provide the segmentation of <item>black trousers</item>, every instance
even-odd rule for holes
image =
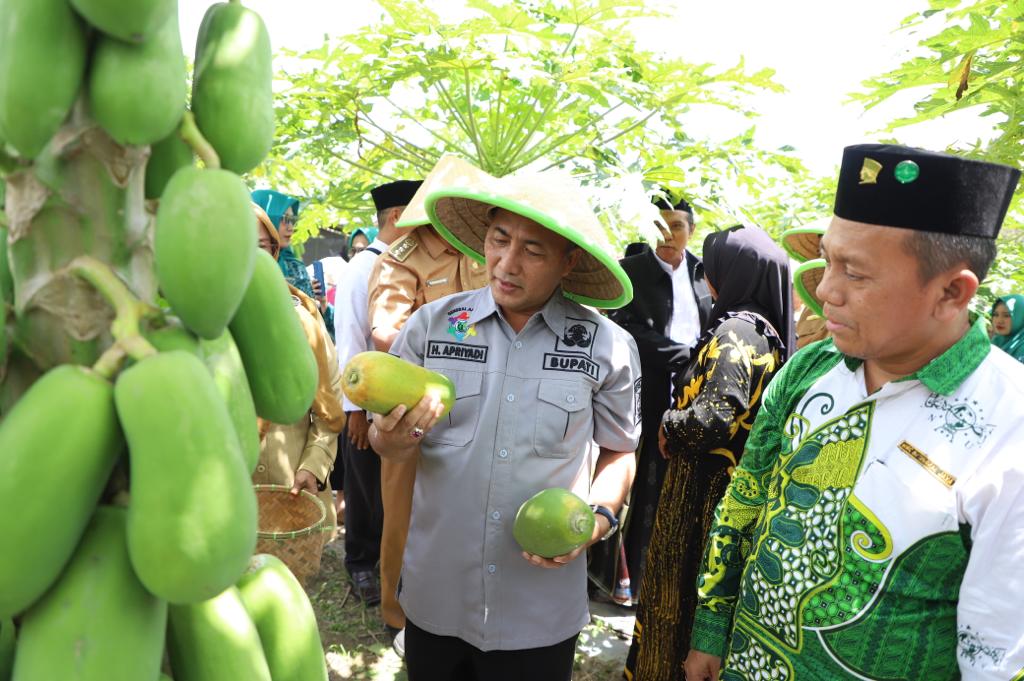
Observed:
[[[548,647],[509,651],[501,650],[485,652],[456,637],[440,636],[426,632],[407,619],[405,634],[405,660],[409,681],[570,681],[578,635]]]
[[[379,560],[383,520],[380,480],[380,458],[372,449],[359,449],[349,440],[347,428],[339,436],[340,457],[344,470],[345,518],[345,564],[350,574],[359,571],[374,570]]]

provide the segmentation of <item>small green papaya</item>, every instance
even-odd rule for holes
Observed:
[[[0,423],[0,498],[8,512],[0,514],[0,535],[18,549],[5,552],[0,564],[0,618],[12,617],[33,603],[53,584],[73,552],[97,504],[124,445],[114,409],[113,386],[89,368],[64,364],[47,372],[22,395]]]
[[[258,415],[274,423],[291,424],[301,418],[311,406],[319,381],[318,368],[282,273],[273,257],[263,251],[257,251],[254,271],[242,301],[230,324],[230,329],[241,356]]]
[[[257,234],[253,226],[253,217],[250,197],[241,178],[229,171],[186,167],[175,173],[165,190],[157,212],[155,234],[155,263],[159,287],[177,315],[187,327],[202,338],[215,339],[222,334],[238,308],[252,274],[257,250]]]
[[[82,82],[86,60],[86,43],[85,28],[65,0],[0,0],[0,83],[0,126],[8,143],[27,159],[37,156],[67,117]]]
[[[125,145],[148,145],[159,141],[170,135],[181,120],[187,96],[186,69],[176,12],[171,14],[150,39],[135,45],[112,37],[100,37],[93,51],[88,84],[89,103],[94,119],[119,143]]]
[[[258,165],[270,150],[274,134],[274,118],[272,84],[271,43],[265,24],[257,13],[237,3],[216,3],[208,9],[201,26],[197,43],[193,84],[192,107],[198,127],[220,156],[222,167],[243,174]]]
[[[271,674],[264,656],[258,632],[240,599],[238,589],[232,586],[213,598],[191,605],[172,605],[169,610],[167,648],[175,681],[226,681],[230,679],[244,679],[248,681],[271,681]]]
[[[178,170],[185,167],[194,165],[195,157],[191,148],[179,135],[180,120],[172,133],[163,139],[155,143],[151,147],[150,157],[147,161],[145,179],[145,198],[150,199],[160,199],[169,181]]]
[[[257,553],[250,561],[249,567],[237,584],[241,600],[257,629],[273,681],[327,681],[328,677],[324,654],[315,614],[304,589],[285,564],[275,556]]]
[[[130,564],[126,544],[126,509],[100,505],[72,558],[54,586],[26,612],[21,621],[13,680],[63,679],[69,681],[134,681],[157,678],[162,662],[167,619],[167,603],[151,595],[138,580]]]
[[[143,337],[160,352],[168,352],[176,350],[181,350],[199,356],[199,339],[176,320],[171,319],[166,325],[158,328],[143,330]]]
[[[216,595],[235,582],[244,569],[256,543],[257,516],[256,501],[246,465],[226,407],[206,367],[193,354],[173,350],[146,358],[119,374],[114,390],[117,412],[129,446],[131,502],[128,513],[128,550],[136,574],[150,592],[174,604],[198,602]]]
[[[141,42],[147,39],[163,25],[169,16],[177,14],[177,0],[134,0],[127,2],[120,0],[70,0],[71,6],[93,26],[106,34],[128,42]]]
[[[254,402],[240,353],[228,329],[219,338],[212,340],[199,340],[199,355],[210,373],[227,407],[237,435],[247,469],[250,474],[255,470],[259,460],[260,446],[259,430]]]
[[[16,640],[16,634],[14,622],[10,619],[0,620],[0,681],[10,681],[14,660]]]

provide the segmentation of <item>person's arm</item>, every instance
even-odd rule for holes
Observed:
[[[994,459],[984,463],[972,478],[965,480],[960,495],[964,518],[969,526],[969,559],[960,586],[957,612],[958,663],[962,681],[989,681],[1024,678],[1024,620],[1021,616],[1024,598],[1021,586],[1021,565],[1024,561],[1024,466],[1021,462],[1018,442],[1004,434],[1004,445]]]
[[[388,257],[381,257],[378,262],[379,270],[376,277],[371,280],[368,299],[368,307],[372,342],[376,350],[386,352],[390,350],[401,329],[413,311],[419,279],[415,273],[403,263]]]
[[[693,365],[692,377],[686,385],[677,386],[674,396],[675,406],[663,415],[659,443],[664,442],[662,454],[671,457],[683,452],[702,453],[710,451],[732,438],[739,427],[751,428],[750,385],[753,372],[752,359],[743,347],[759,342],[752,325],[741,321],[723,323],[701,348]]]

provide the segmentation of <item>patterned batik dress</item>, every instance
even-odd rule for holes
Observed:
[[[676,383],[675,409],[667,411],[663,420],[670,460],[661,493],[641,588],[633,641],[625,671],[626,678],[638,681],[675,681],[683,678],[682,665],[689,647],[690,628],[697,601],[696,584],[704,543],[717,505],[728,483],[729,474],[740,458],[764,390],[781,363],[781,341],[764,319],[750,312],[732,313],[702,340],[696,357]]]
[[[1024,366],[993,350],[980,323],[948,351],[911,376],[867,393],[862,363],[841,354],[830,340],[811,345],[791,359],[769,387],[744,456],[715,515],[700,578],[701,601],[694,625],[692,647],[725,658],[721,679],[801,681],[856,679],[924,681],[1005,681],[1024,678],[1024,506]]]

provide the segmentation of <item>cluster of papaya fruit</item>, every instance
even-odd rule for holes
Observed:
[[[0,538],[0,681],[157,681],[168,666],[177,681],[236,679],[313,681],[328,678],[314,614],[302,587],[279,560],[256,555],[257,507],[250,476],[259,458],[258,418],[289,424],[305,416],[317,389],[318,371],[279,267],[257,247],[255,220],[242,174],[259,164],[272,146],[271,42],[261,17],[235,0],[210,6],[197,38],[190,107],[176,0],[0,0],[0,171],[10,183],[7,228],[0,218]],[[117,150],[116,163],[139,157],[146,167],[136,182],[108,162],[81,161],[92,149],[87,144],[68,150],[65,140],[93,128]],[[67,353],[38,351],[55,328],[68,329]],[[90,308],[67,278],[88,287],[104,308]]]

